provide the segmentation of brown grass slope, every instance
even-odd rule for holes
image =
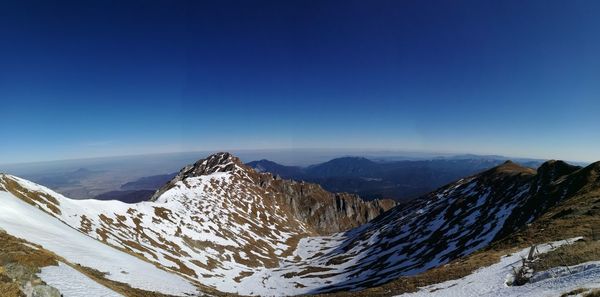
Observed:
[[[125,296],[132,297],[173,297],[164,294],[133,288],[127,284],[107,279],[105,274],[94,269],[69,262],[65,259],[42,247],[11,235],[0,229],[0,297],[24,296],[22,290],[28,281],[34,285],[43,283],[35,274],[39,272],[41,268],[62,262],[72,267],[97,282]],[[46,211],[50,216],[59,213],[58,202],[51,196],[28,190],[4,175],[0,173],[0,191],[5,191],[30,204],[36,206],[36,202],[57,207],[58,212],[54,212],[54,207],[48,207],[51,211]],[[195,282],[193,282],[201,291],[209,293],[213,296],[230,296],[232,295],[219,292]],[[26,271],[17,276],[6,274],[15,267],[20,271]],[[125,252],[144,260],[146,259],[136,254],[120,249]],[[70,228],[66,223],[64,228]]]

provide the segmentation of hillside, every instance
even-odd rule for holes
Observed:
[[[274,179],[270,174],[259,174],[246,167],[236,158],[228,154],[217,154],[183,169],[154,202],[127,204],[118,201],[72,200],[41,186],[13,176],[5,175],[0,176],[2,189],[10,193],[7,202],[15,203],[22,207],[10,214],[27,214],[33,204],[47,213],[39,213],[27,223],[38,224],[56,218],[54,225],[65,223],[73,228],[70,232],[80,232],[125,252],[140,257],[165,269],[224,291],[251,294],[252,286],[256,286],[256,280],[242,281],[257,272],[278,267],[281,261],[292,256],[299,240],[305,237],[341,231],[357,226],[375,217],[393,205],[391,201],[362,202],[358,197],[346,194],[331,194],[314,185]],[[78,245],[58,238],[35,238],[31,241],[44,245],[54,252],[71,255],[71,249],[63,250],[62,242],[77,249]],[[32,237],[17,230],[6,229],[25,239]],[[113,271],[110,275],[120,275],[115,269],[103,266],[102,271]],[[83,264],[98,269],[96,261]],[[73,255],[78,262],[92,260]],[[118,263],[123,261],[106,259],[105,263]],[[141,272],[125,274],[133,277]],[[182,286],[175,281],[170,286]],[[133,285],[144,286],[133,281]]]
[[[185,167],[168,183],[155,193],[151,201],[129,204],[116,201],[72,200],[43,187],[10,175],[0,175],[3,202],[10,207],[0,208],[0,226],[11,234],[34,242],[72,262],[110,273],[105,277],[138,288],[172,294],[198,288],[206,292],[223,292],[247,295],[287,295],[364,290],[364,294],[384,295],[414,291],[418,287],[465,276],[477,268],[493,264],[504,251],[522,248],[534,241],[541,243],[584,235],[585,221],[576,221],[579,225],[563,222],[555,233],[539,231],[579,211],[559,208],[585,198],[589,205],[590,193],[597,193],[599,176],[596,164],[581,168],[557,161],[546,162],[537,171],[509,162],[447,185],[410,203],[395,206],[389,201],[364,202],[354,195],[329,193],[317,185],[280,179],[269,174],[256,172],[229,153],[219,153]],[[133,267],[125,268],[125,275],[110,264],[123,262],[114,258],[134,255],[161,268],[155,273],[173,273],[181,276],[157,287]],[[102,246],[102,242],[112,253],[105,253],[100,261],[83,252],[75,252],[91,243]],[[25,232],[14,224],[25,214],[29,219],[24,222],[26,228],[40,229],[57,237],[39,236]],[[536,236],[526,234],[535,230]]]
[[[466,257],[461,257],[447,264],[413,276],[403,276],[387,284],[359,292],[334,294],[344,296],[389,296],[402,294],[401,296],[559,296],[572,292],[583,294],[600,285],[600,250],[599,245],[600,231],[600,163],[595,163],[583,168],[567,164],[561,161],[548,161],[539,168],[536,174],[532,174],[524,180],[530,187],[524,198],[505,221],[505,225],[488,246]],[[548,254],[542,254],[534,266],[533,281],[521,287],[505,286],[506,276],[512,274],[512,267],[518,267],[521,263],[521,257],[526,257],[531,246],[538,244],[538,250],[545,250]],[[584,236],[582,240],[574,241],[553,251],[558,246],[557,241]],[[543,243],[555,242],[552,249]]]
[[[78,269],[100,272],[99,278],[116,286],[126,285],[127,290],[138,289],[149,292],[157,292],[166,295],[179,295],[197,292],[196,285],[181,277],[157,268],[153,265],[134,256],[117,250],[90,237],[68,226],[44,212],[39,210],[38,207],[57,215],[71,213],[75,209],[94,207],[93,204],[77,204],[78,200],[69,200],[57,194],[29,182],[6,176],[0,176],[2,180],[0,184],[0,228],[4,229],[10,235],[23,239],[40,246],[56,255],[53,259],[64,259],[63,262],[74,263]],[[37,204],[29,199],[34,199],[43,204]]]

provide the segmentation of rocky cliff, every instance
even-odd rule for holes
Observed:
[[[242,171],[250,182],[261,187],[281,202],[281,206],[286,208],[286,212],[290,214],[295,218],[307,224],[316,234],[327,235],[348,230],[361,225],[373,219],[396,205],[395,201],[388,199],[365,201],[356,195],[345,193],[330,193],[317,184],[281,179],[267,172],[258,172],[246,165],[238,158],[228,153],[223,152],[212,155],[191,165],[184,167],[175,178],[162,187],[152,196],[151,201],[155,200],[179,182],[191,177],[197,177],[212,174],[216,172],[228,172],[236,170]]]

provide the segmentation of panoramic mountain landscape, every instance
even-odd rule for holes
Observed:
[[[285,179],[310,182],[321,185],[325,189],[332,192],[346,192],[355,194],[366,200],[379,199],[391,199],[401,202],[405,202],[427,193],[445,184],[465,176],[480,172],[498,165],[505,161],[508,157],[496,156],[482,156],[472,155],[416,160],[392,161],[387,159],[375,161],[362,157],[345,157],[335,158],[326,162],[305,166],[295,166],[283,165],[264,159],[245,163],[259,172],[268,172]],[[36,175],[26,174],[27,178],[33,181],[47,186],[68,196],[75,193],[77,199],[80,193],[91,191],[103,192],[97,195],[88,195],[100,200],[117,200],[132,203],[148,200],[156,190],[173,178],[177,173],[171,173],[140,177],[120,185],[116,184],[103,186],[95,182],[114,172],[105,168],[105,171],[92,176],[82,175],[80,179],[74,178],[69,180],[68,186],[64,186],[65,181],[62,177],[74,175],[72,170],[61,176],[50,178],[46,175]],[[526,160],[520,163],[532,168],[542,165],[543,160]],[[74,172],[79,172],[85,169],[79,169]]]
[[[269,172],[282,178],[315,183],[332,192],[346,192],[355,194],[366,200],[379,199],[391,199],[401,202],[405,202],[427,193],[454,180],[486,170],[500,164],[510,158],[503,156],[473,155],[441,155],[410,157],[408,152],[398,152],[393,155],[382,155],[372,154],[367,157],[332,157],[336,154],[327,154],[318,159],[327,161],[306,165],[284,165],[264,159],[254,160],[266,155],[277,155],[273,152],[263,153],[249,153],[241,151],[240,156],[247,165],[261,172]],[[164,155],[150,155],[126,157],[75,160],[68,162],[60,162],[32,164],[12,164],[6,168],[9,172],[52,189],[70,198],[81,199],[117,200],[132,203],[148,200],[156,190],[169,181],[177,174],[178,167],[195,161],[198,155],[208,155],[214,152],[198,152]],[[536,168],[545,161],[542,159],[513,159],[527,167]],[[286,153],[306,156],[306,153],[290,151]],[[586,165],[584,161],[573,164]]]
[[[67,291],[77,282],[76,287],[94,286],[113,295],[142,296],[146,294],[179,295],[218,294],[223,293],[266,296],[345,292],[367,290],[366,294],[391,295],[419,291],[414,282],[422,286],[466,276],[500,260],[500,254],[526,248],[535,243],[558,242],[552,247],[543,247],[547,252],[561,244],[597,246],[593,235],[595,223],[600,223],[596,210],[600,210],[600,162],[583,168],[558,161],[547,161],[536,170],[509,161],[480,173],[462,178],[418,198],[411,203],[398,205],[392,200],[364,201],[355,195],[330,193],[315,184],[282,179],[253,169],[229,153],[218,153],[185,167],[147,201],[130,204],[117,201],[73,200],[42,186],[11,175],[1,175],[0,186],[3,206],[0,210],[0,227],[11,240],[21,243],[29,253],[43,253],[47,259],[33,260],[8,254],[4,256],[2,270],[17,287],[27,284],[35,289],[54,288]],[[496,288],[491,294],[523,290],[560,290],[585,288],[589,281],[571,276],[558,284],[550,283],[540,276],[553,269],[564,269],[562,262],[533,273],[531,278],[540,280],[517,287]],[[600,273],[600,265],[572,266],[586,273]],[[502,278],[484,280],[491,283],[508,281]],[[55,274],[66,275],[66,271],[75,277],[68,280]],[[47,285],[34,285],[36,279],[44,281]],[[436,269],[447,271],[442,275],[435,275]],[[38,276],[33,275],[39,268],[43,272]],[[518,257],[513,267],[520,265]],[[593,252],[589,256],[600,256]]]
[[[517,1],[297,0],[160,0],[81,1],[7,0],[0,3],[0,297],[291,297],[600,297],[600,291],[600,45],[600,1],[528,0]]]

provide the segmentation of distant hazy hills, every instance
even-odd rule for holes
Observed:
[[[32,178],[41,183],[50,185],[54,187],[66,187],[78,185],[80,180],[92,177],[103,172],[99,171],[95,171],[84,168],[80,168],[73,171],[62,172],[58,172],[54,174],[48,175],[32,176]]]
[[[251,161],[247,164],[259,171],[269,172],[286,179],[303,180],[319,184],[329,191],[355,193],[366,199],[385,198],[391,198],[399,201],[411,199],[465,176],[471,175],[488,169],[503,163],[506,159],[500,156],[485,158],[473,156],[457,157],[448,158],[438,158],[430,160],[410,160],[378,162],[362,157],[346,157],[338,158],[322,163],[304,167],[282,165],[268,160]],[[536,169],[543,162],[536,160],[520,160],[522,164]]]
[[[501,156],[485,156],[465,155],[446,158],[439,158],[423,160],[376,161],[362,157],[343,157],[305,167],[284,165],[265,159],[250,162],[246,164],[260,172],[269,172],[282,178],[315,183],[332,192],[346,192],[356,194],[366,200],[388,198],[400,201],[406,201],[427,193],[456,180],[488,169],[503,163],[507,159]],[[107,192],[94,197],[101,200],[118,200],[129,203],[133,203],[146,200],[151,196],[153,192],[172,179],[177,173],[154,175],[145,177],[123,184],[119,190]],[[543,160],[518,160],[521,164],[535,169],[542,164]]]
[[[364,157],[343,157],[321,162],[316,159],[314,165],[300,166],[288,166],[265,159],[248,163],[252,167],[259,171],[269,172],[286,179],[301,180],[319,184],[329,191],[355,193],[368,200],[376,198],[392,198],[399,201],[412,199],[465,176],[474,174],[498,165],[509,158],[501,156],[462,155],[441,157],[431,156],[426,159],[417,159],[400,156],[396,157],[371,155]],[[46,185],[72,198],[95,198],[103,200],[120,200],[128,203],[147,200],[151,194],[174,177],[176,168],[182,164],[189,163],[186,158],[192,158],[191,154],[179,158],[155,156],[130,160],[122,159],[82,162],[55,168],[43,168],[39,170],[10,170],[33,181]],[[512,160],[529,167],[537,168],[544,160],[520,159]],[[273,159],[282,160],[279,155],[273,153]],[[257,156],[247,156],[243,159],[250,160]],[[306,164],[310,158],[305,162],[295,164]]]
[[[155,175],[141,178],[137,180],[123,184],[120,189],[127,190],[148,190],[157,189],[162,186],[168,181],[175,177],[178,173],[170,173],[172,174]]]
[[[176,172],[171,174],[155,175],[140,178],[136,180],[121,185],[120,190],[106,192],[96,196],[95,199],[102,200],[117,200],[128,203],[135,203],[148,200],[153,195],[155,191],[176,176]]]

